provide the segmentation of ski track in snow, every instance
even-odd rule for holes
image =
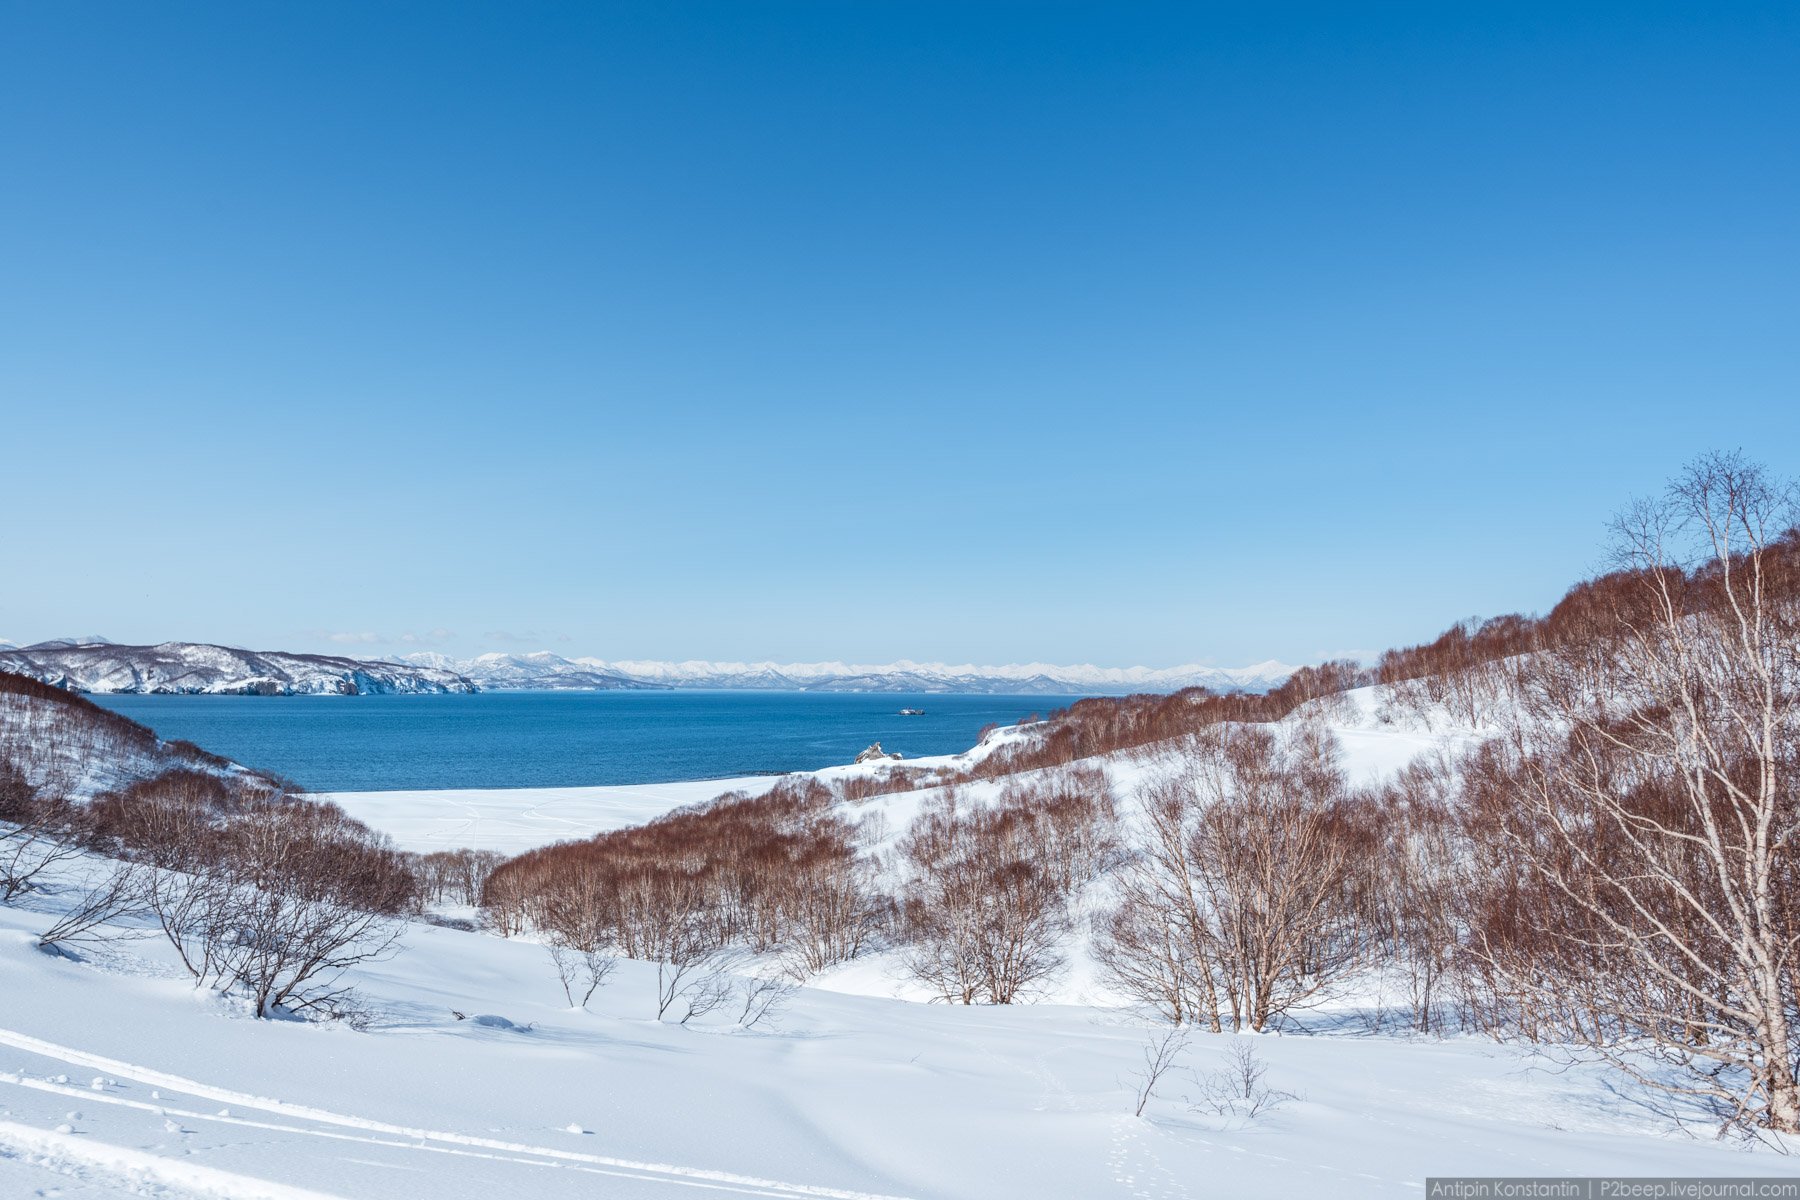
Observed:
[[[101,1091],[9,1072],[0,1073],[0,1083],[72,1097],[86,1104],[99,1103],[147,1112],[160,1117],[225,1124],[332,1140],[565,1169],[648,1182],[792,1200],[905,1200],[884,1194],[785,1182],[690,1166],[642,1162],[472,1135],[403,1126],[243,1093],[44,1041],[0,1028],[0,1044],[192,1097],[313,1124],[278,1123],[230,1115],[229,1109],[213,1113],[108,1095]],[[209,1169],[68,1134],[54,1134],[0,1120],[0,1144],[55,1162],[73,1161],[104,1169],[120,1169],[181,1187],[200,1186],[199,1195],[243,1196],[252,1200],[313,1200],[325,1194],[218,1172],[219,1180],[192,1175]],[[224,1185],[234,1180],[243,1186],[238,1191]]]
[[[0,1119],[0,1157],[11,1156],[40,1169],[87,1184],[105,1187],[109,1191],[161,1197],[226,1198],[230,1200],[339,1200],[329,1194],[271,1182],[198,1164],[172,1159],[144,1151],[112,1145],[77,1135],[39,1129]]]

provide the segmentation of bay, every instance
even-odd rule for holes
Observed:
[[[459,696],[252,697],[240,696],[92,696],[97,703],[147,725],[163,738],[187,740],[249,766],[288,778],[309,791],[610,786],[809,770],[847,762],[875,740],[910,758],[968,750],[987,724],[1008,724],[1073,703],[1074,697],[678,690],[582,692],[490,692]],[[901,708],[923,709],[923,716],[900,715]]]

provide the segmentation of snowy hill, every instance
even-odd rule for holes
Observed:
[[[462,663],[434,655],[432,664],[469,678],[484,689],[508,690],[597,690],[654,688],[662,686],[658,683],[635,679],[604,665],[587,660],[573,661],[545,652],[527,654],[488,653]],[[414,655],[405,660],[411,663],[425,663],[425,656]]]
[[[476,685],[455,672],[415,664],[360,660],[333,656],[248,651],[207,644],[168,642],[152,646],[122,646],[99,640],[60,640],[0,651],[0,670],[15,672],[71,691],[98,693],[287,695],[332,695],[475,692]]]
[[[1367,1198],[1413,1194],[1427,1175],[1617,1174],[1751,1175],[1789,1172],[1785,1157],[1686,1132],[1621,1098],[1618,1079],[1599,1064],[1548,1060],[1539,1046],[1469,1037],[1431,1038],[1371,1032],[1369,1010],[1354,1003],[1314,1015],[1312,1037],[1192,1033],[1163,1087],[1140,1102],[1138,1076],[1156,1033],[1144,1015],[1099,994],[1081,952],[1049,1003],[993,1007],[917,1003],[894,954],[869,954],[798,986],[770,1019],[749,1023],[738,1000],[683,1022],[656,1016],[666,974],[653,962],[623,960],[584,1006],[572,1006],[558,982],[556,961],[536,939],[407,923],[393,951],[349,972],[359,997],[355,1022],[252,1021],[241,998],[193,986],[149,916],[125,914],[107,934],[64,955],[41,953],[34,943],[107,867],[103,859],[76,861],[29,905],[0,907],[0,1043],[10,1055],[0,1082],[0,1194],[301,1199],[385,1196],[440,1200],[498,1195],[660,1197],[698,1192],[838,1200],[1326,1194]],[[1420,754],[1480,735],[1478,728],[1394,713],[1381,689],[1363,689],[1310,706],[1343,742],[1346,770],[1361,783],[1385,778]],[[879,794],[848,806],[890,848],[936,789]],[[1205,1100],[1249,1049],[1275,1090],[1269,1109],[1251,1113]],[[1156,755],[1110,754],[1102,764],[1127,802],[1156,768]],[[961,770],[1043,731],[1011,726],[966,754],[912,766]],[[968,804],[994,803],[1003,780],[963,785]],[[732,978],[743,995],[766,965],[741,962]],[[866,765],[821,773],[839,782],[885,769]],[[525,816],[540,797],[516,796]]]
[[[27,677],[0,672],[0,763],[18,767],[32,785],[70,800],[82,800],[177,769],[226,777],[259,778],[256,773],[190,744],[159,739],[150,729],[78,696]]]
[[[652,687],[742,690],[797,690],[853,692],[1082,695],[1169,692],[1197,686],[1217,691],[1265,691],[1283,682],[1296,668],[1272,660],[1244,668],[1218,668],[1195,665],[1167,668],[1103,668],[1090,665],[1065,666],[1041,663],[1002,665],[923,663],[905,660],[884,664],[742,662],[568,659],[546,651],[523,655],[489,654],[461,662],[439,654],[414,654],[398,661],[462,674],[485,689],[543,689]]]

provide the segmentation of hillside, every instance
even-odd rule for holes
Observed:
[[[1404,1033],[1406,982],[1370,976],[1297,1014],[1289,1036],[1194,1033],[1161,1088],[1139,1097],[1145,1055],[1163,1027],[1109,988],[1093,952],[1092,921],[1114,900],[1117,863],[1081,884],[1058,949],[1068,962],[1019,1004],[943,1004],[909,972],[903,945],[884,941],[775,993],[767,1014],[751,1014],[784,957],[774,951],[722,961],[725,975],[684,977],[724,987],[727,998],[682,1020],[660,1014],[669,968],[639,955],[617,961],[585,1004],[570,1004],[543,931],[502,936],[408,922],[386,955],[354,966],[355,1022],[254,1021],[238,995],[196,988],[148,916],[121,916],[109,939],[46,956],[33,943],[107,866],[92,858],[73,863],[29,906],[0,907],[0,1044],[11,1054],[0,1080],[0,1190],[93,1198],[133,1191],[181,1200],[227,1196],[303,1200],[384,1196],[454,1200],[494,1195],[662,1197],[702,1192],[836,1200],[1324,1194],[1376,1198],[1415,1193],[1426,1175],[1637,1174],[1672,1176],[1782,1174],[1788,1160],[1685,1131],[1651,1114],[1603,1063],[1546,1058],[1545,1045]],[[912,830],[954,790],[966,812],[1001,810],[1012,792],[1099,771],[1129,825],[1191,748],[1169,737],[1021,770],[1096,708],[1033,725],[1000,729],[966,754],[902,765],[863,764],[820,772],[826,816],[851,824],[870,858],[898,864]],[[1327,730],[1351,785],[1379,789],[1422,758],[1479,744],[1489,730],[1397,681],[1302,699],[1304,686],[1268,702],[1290,708],[1272,724],[1285,740]],[[1266,1107],[1236,1103],[1219,1091],[1244,1051],[1265,1075]],[[686,811],[698,817],[742,803],[731,797]],[[750,800],[779,781],[748,784]]]
[[[84,800],[174,771],[193,771],[227,778],[262,779],[259,774],[189,743],[163,740],[143,725],[102,708],[80,696],[26,676],[0,671],[0,763],[15,766],[36,789],[65,800]]]
[[[343,806],[229,785],[230,765],[97,721],[87,701],[8,675],[29,752],[54,733],[68,761],[122,755],[147,771],[171,753],[205,764],[72,806],[1,779],[9,812],[44,818],[0,831],[36,863],[0,906],[0,1037],[15,1067],[0,1077],[0,1188],[104,1194],[141,1183],[166,1196],[314,1196],[665,1195],[677,1187],[799,1198],[1415,1194],[1426,1176],[1791,1176],[1800,1140],[1800,1040],[1794,1036],[1800,826],[1793,771],[1800,729],[1800,529],[1754,508],[1775,494],[1725,460],[1673,495],[1690,546],[1644,537],[1617,571],[1576,584],[1548,614],[1460,623],[1425,644],[1299,670],[1269,691],[1087,698],[938,760],[873,761],[783,777],[595,795],[345,796]]]
[[[169,642],[151,646],[132,646],[101,642],[53,641],[0,652],[0,668],[72,691],[108,694],[334,695],[470,693],[477,686],[454,672],[416,665],[319,655],[248,651],[208,644]]]

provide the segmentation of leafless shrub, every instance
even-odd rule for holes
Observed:
[[[1101,808],[1066,795],[1059,806],[1056,797],[1016,791],[990,809],[967,807],[954,788],[945,790],[917,820],[900,849],[912,872],[903,897],[904,928],[908,942],[905,961],[912,974],[948,1002],[1009,1004],[1024,998],[1063,967],[1062,938],[1068,927],[1069,872],[1083,853],[1070,847],[1103,841],[1100,832],[1077,833],[1058,824],[1057,809],[1081,807],[1082,813],[1067,817],[1069,827],[1100,821]],[[1110,797],[1104,811],[1110,818]]]
[[[1134,1116],[1141,1117],[1164,1076],[1173,1066],[1188,1044],[1190,1031],[1181,1025],[1166,1025],[1155,1031],[1142,1050],[1142,1067],[1132,1075],[1135,1094]]]
[[[781,977],[764,975],[749,975],[741,978],[738,985],[740,1005],[737,1024],[746,1029],[754,1028],[765,1021],[775,1019],[799,991],[798,985]]]
[[[69,944],[96,939],[101,928],[135,916],[146,910],[147,871],[135,863],[119,863],[100,881],[85,891],[37,941],[40,950],[60,952]]]
[[[740,956],[730,950],[693,943],[678,943],[671,947],[668,956],[657,961],[657,1019],[662,1020],[672,1011],[680,1010],[678,1023],[684,1025],[729,1003],[734,990],[732,971],[739,964]]]
[[[567,1001],[571,1008],[585,1008],[594,993],[609,978],[617,964],[617,958],[598,948],[578,948],[552,941],[546,947],[555,968]]]
[[[1227,1065],[1201,1075],[1193,1075],[1199,1094],[1188,1100],[1192,1108],[1209,1114],[1251,1121],[1286,1102],[1299,1099],[1294,1093],[1272,1089],[1266,1082],[1267,1068],[1251,1043],[1239,1040],[1227,1052]]]
[[[759,953],[778,953],[796,976],[817,972],[860,954],[887,925],[892,903],[875,888],[871,867],[859,850],[857,829],[831,811],[834,794],[812,779],[784,780],[762,797],[730,794],[639,827],[533,851],[503,863],[486,879],[481,898],[488,918],[502,933],[568,928],[567,908],[573,903],[591,927],[623,955],[647,961],[669,961],[670,952],[740,946]]]
[[[1453,764],[1441,757],[1426,756],[1412,762],[1382,789],[1371,810],[1379,817],[1370,822],[1373,856],[1362,875],[1364,900],[1382,945],[1382,961],[1398,966],[1409,987],[1411,1022],[1418,1033],[1440,1032],[1447,1022],[1453,994],[1459,983],[1459,948],[1470,900],[1479,898],[1480,882],[1474,872],[1461,818],[1461,781]]]
[[[414,871],[420,881],[422,900],[431,903],[474,906],[480,903],[483,889],[493,870],[506,860],[504,855],[496,851],[458,849],[419,855],[414,858]]]
[[[259,1017],[282,1011],[329,1013],[346,992],[334,982],[347,968],[386,955],[398,940],[398,918],[413,904],[417,886],[402,857],[382,839],[329,805],[287,800],[251,802],[220,824],[165,797],[161,812],[151,814],[147,852],[157,866],[143,890],[145,904],[196,983],[245,988]]]

